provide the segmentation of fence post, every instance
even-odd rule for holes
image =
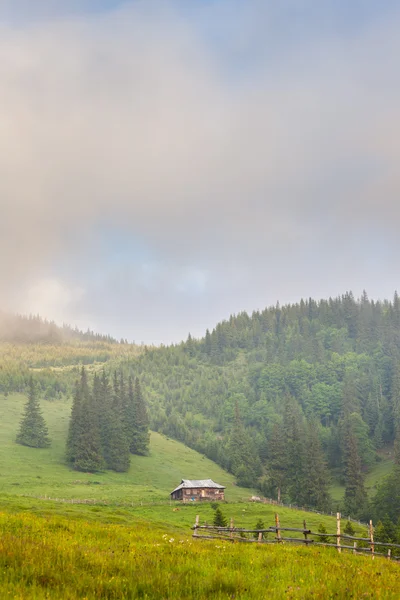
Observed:
[[[194,532],[193,536],[196,536],[197,534],[197,529],[199,525],[199,515],[196,515],[195,523],[194,528]]]
[[[338,553],[341,553],[341,545],[340,536],[341,530],[340,523],[341,515],[338,511],[337,513],[337,547]]]
[[[391,550],[389,547],[388,552],[388,554],[387,557],[389,561],[391,558]]]
[[[353,551],[354,556],[357,552],[356,551],[357,547],[357,543],[358,542],[354,541],[353,548],[354,548]]]
[[[263,537],[263,533],[260,531],[259,530],[258,537],[258,542],[261,543]]]
[[[303,533],[305,540],[305,544],[307,547],[308,543],[307,543],[308,541],[308,537],[306,531],[307,527],[306,522],[307,521],[303,520],[303,526],[304,530]]]
[[[233,518],[231,518],[230,523],[230,537],[233,538],[233,534],[234,522]]]
[[[374,559],[374,547],[373,528],[373,524],[371,519],[369,522],[369,534],[371,545],[371,551],[372,559]]]
[[[275,519],[276,531],[277,539],[278,543],[282,541],[281,536],[280,529],[280,525],[279,516],[277,512],[275,515]]]

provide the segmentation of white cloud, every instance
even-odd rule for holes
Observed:
[[[70,287],[58,279],[54,278],[50,278],[37,281],[28,288],[25,298],[21,298],[18,310],[22,312],[45,315],[49,319],[51,319],[59,323],[68,322],[68,316],[73,310],[74,304],[82,300],[85,292],[82,288],[76,287]]]
[[[103,16],[84,16],[15,27],[2,26],[0,41],[0,264],[3,302],[24,296],[26,308],[52,317],[57,306],[58,318],[80,320],[92,311],[96,327],[124,333],[127,317],[134,337],[170,338],[209,324],[235,310],[311,294],[335,294],[347,287],[367,287],[372,294],[396,287],[397,270],[383,250],[386,243],[397,256],[397,223],[400,216],[398,160],[400,149],[400,84],[397,77],[397,57],[400,52],[398,15],[346,36],[322,38],[310,30],[307,43],[274,34],[276,4],[252,2],[245,33],[226,48],[210,43],[194,22],[175,11],[173,3],[137,2]],[[141,268],[96,264],[96,231],[101,223],[145,240],[155,258]],[[48,278],[60,262],[74,264],[79,272],[63,281]],[[239,57],[243,55],[250,66],[252,49],[258,53],[252,69],[241,71]],[[91,281],[90,262],[79,258],[89,252],[98,273],[96,282]],[[372,240],[383,239],[377,250],[366,237],[372,233]],[[260,25],[268,12],[268,36]],[[208,20],[219,14],[217,8],[209,7]],[[84,296],[77,293],[86,277]],[[373,253],[375,268],[367,270]],[[385,263],[375,259],[384,252]],[[164,316],[155,324],[156,312]]]

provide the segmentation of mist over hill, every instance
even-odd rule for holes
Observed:
[[[50,321],[38,315],[29,315],[29,316],[14,314],[0,310],[0,341],[16,343],[39,344],[60,344],[64,342],[79,341],[95,341],[111,343],[118,343],[116,339],[109,335],[102,335],[89,330],[85,332],[66,324],[61,327],[57,325],[54,321]]]

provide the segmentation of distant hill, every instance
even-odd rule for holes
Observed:
[[[12,314],[0,311],[0,341],[25,344],[58,344],[75,340],[84,341],[118,343],[112,336],[98,334],[88,330],[84,332],[65,324],[61,327],[56,325],[53,321],[46,320],[37,315],[24,316]]]

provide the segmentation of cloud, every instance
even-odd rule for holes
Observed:
[[[90,317],[98,328],[145,340],[180,339],[189,329],[198,333],[232,311],[260,307],[277,299],[292,300],[304,295],[340,293],[347,287],[366,288],[381,295],[396,287],[397,224],[399,217],[400,85],[397,76],[399,14],[395,13],[352,27],[330,29],[325,14],[315,14],[308,4],[299,18],[290,3],[252,1],[235,16],[225,1],[186,11],[180,2],[134,2],[101,14],[87,14],[1,27],[0,43],[0,262],[3,304],[27,306],[27,292],[53,279],[68,289],[85,289],[85,293],[64,305],[58,294],[36,294],[30,304],[41,312],[58,313],[65,321]],[[126,249],[120,262],[107,259],[102,245],[107,234],[142,241],[149,256]],[[307,14],[314,17],[307,28]]]

